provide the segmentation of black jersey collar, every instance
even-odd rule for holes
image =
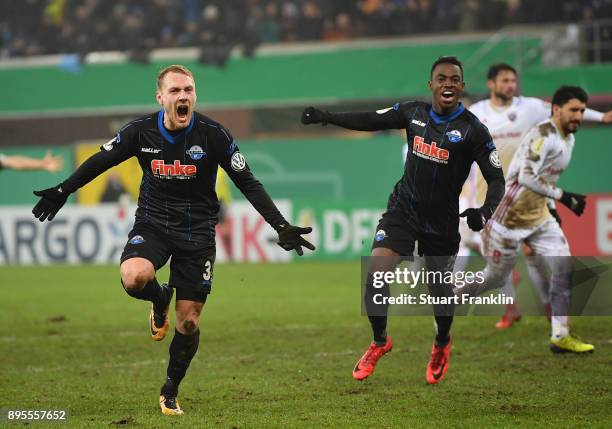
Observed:
[[[172,144],[180,140],[190,133],[194,125],[195,121],[195,113],[192,113],[192,117],[190,122],[187,128],[182,131],[174,136],[170,134],[170,133],[165,127],[163,121],[164,115],[164,111],[165,110],[161,109],[158,114],[158,128],[161,134],[165,140]]]
[[[433,109],[430,105],[429,111],[429,115],[433,120],[436,124],[440,124],[449,122],[457,118],[465,109],[464,105],[460,101],[456,110],[452,113],[450,115],[442,116],[433,111]]]

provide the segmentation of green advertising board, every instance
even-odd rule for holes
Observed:
[[[369,208],[384,207],[391,189],[403,173],[403,155],[402,150],[405,140],[403,133],[395,132],[388,134],[360,133],[357,138],[339,138],[256,140],[243,140],[238,143],[252,170],[274,198],[337,204],[347,204]],[[612,182],[609,171],[609,161],[612,157],[612,127],[605,126],[583,128],[576,136],[576,143],[571,164],[561,177],[560,185],[575,192],[592,193],[612,192]],[[45,188],[64,180],[74,168],[73,148],[69,146],[57,147],[42,146],[37,148],[14,148],[2,149],[6,155],[19,154],[42,157],[48,149],[64,157],[65,163],[63,171],[56,174],[41,172],[17,172],[6,170],[0,171],[0,204],[29,204],[34,202],[33,189]],[[242,198],[241,193],[232,187],[233,198]]]

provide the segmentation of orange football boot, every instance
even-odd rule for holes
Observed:
[[[427,366],[426,373],[426,380],[428,384],[437,384],[444,376],[448,368],[450,360],[450,353],[452,341],[452,335],[447,345],[443,346],[439,346],[434,342],[430,359]]]
[[[378,360],[384,355],[392,350],[392,340],[390,336],[387,336],[385,346],[379,346],[374,342],[372,342],[364,354],[356,364],[352,373],[352,374],[355,379],[360,381],[366,378],[373,373]]]

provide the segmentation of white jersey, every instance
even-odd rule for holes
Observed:
[[[468,108],[489,130],[497,149],[504,172],[508,178],[508,169],[511,161],[519,145],[527,133],[535,126],[541,122],[547,120],[551,115],[551,104],[537,98],[520,96],[512,98],[512,103],[507,107],[499,108],[492,105],[489,98],[473,104]],[[473,169],[470,178],[474,180],[470,191],[472,195],[473,203],[481,205],[484,201],[486,194],[486,183],[477,169]],[[587,108],[584,119],[590,121],[601,121],[604,114]]]
[[[507,174],[508,168],[513,157],[523,138],[531,128],[550,117],[551,113],[551,108],[549,104],[537,98],[525,97],[514,97],[509,107],[500,108],[493,106],[489,99],[483,100],[468,107],[489,130],[497,149],[504,173]],[[473,171],[472,176],[476,173],[472,191],[476,193],[475,203],[483,204],[486,194],[486,183],[479,171]]]
[[[570,134],[564,137],[550,119],[539,124],[530,130],[520,144],[518,149],[511,162],[506,177],[506,192],[492,218],[507,228],[534,228],[551,218],[547,205],[547,198],[560,199],[563,191],[556,186],[558,179],[570,162],[574,145],[574,135]]]

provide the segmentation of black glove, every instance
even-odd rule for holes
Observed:
[[[313,231],[311,227],[300,227],[287,224],[281,224],[277,230],[279,237],[278,245],[287,251],[295,250],[299,256],[303,255],[302,245],[303,246],[311,250],[315,250],[315,246],[305,240],[302,236],[304,234],[308,234]]]
[[[562,221],[560,216],[555,208],[549,207],[549,211],[552,216],[560,226],[562,225]]]
[[[301,119],[302,124],[321,123],[326,126],[329,118],[329,112],[320,110],[311,106],[304,109]]]
[[[487,219],[480,209],[472,208],[468,208],[460,214],[460,217],[467,217],[467,223],[470,228],[474,231],[478,231],[482,230],[487,220]]]
[[[41,197],[41,199],[35,206],[32,211],[35,217],[39,219],[43,223],[47,218],[50,222],[65,203],[70,193],[65,192],[60,185],[55,187],[33,192],[36,196]]]
[[[584,211],[586,204],[586,196],[584,195],[567,192],[563,191],[563,193],[559,201],[567,207],[577,215],[580,216]]]

